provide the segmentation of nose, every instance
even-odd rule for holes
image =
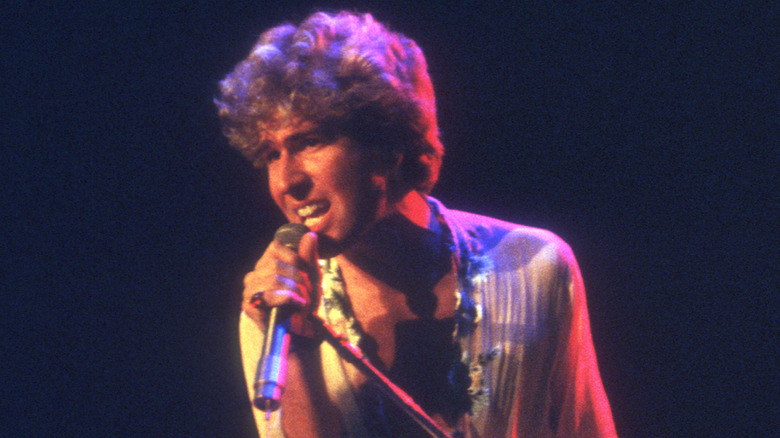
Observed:
[[[297,200],[303,200],[308,194],[312,186],[311,179],[301,164],[296,154],[291,154],[286,150],[281,153],[279,158],[276,162],[269,165],[269,177],[278,194],[291,196]]]

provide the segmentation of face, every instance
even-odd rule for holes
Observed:
[[[267,164],[270,194],[289,222],[303,223],[311,230],[317,233],[320,239],[319,248],[321,256],[330,257],[342,252],[366,229],[387,213],[386,188],[386,178],[373,170],[378,168],[365,151],[359,148],[347,137],[330,135],[311,123],[294,120],[279,127],[263,130],[260,136],[265,148],[264,157]]]

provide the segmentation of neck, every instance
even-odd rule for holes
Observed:
[[[399,214],[403,216],[412,223],[421,228],[429,229],[430,222],[432,213],[424,195],[417,191],[412,190],[408,193],[392,206],[391,211]]]
[[[438,226],[431,226],[432,212],[421,194],[415,192],[414,196],[406,196],[397,208],[380,220],[361,236],[360,240],[339,256],[342,266],[346,263],[409,297],[421,298],[430,295],[433,288],[452,268],[451,253],[447,240]]]
[[[381,209],[380,219],[362,234],[357,242],[339,256],[356,262],[363,258],[382,254],[403,256],[404,253],[413,252],[428,252],[430,244],[431,235],[440,233],[438,227],[433,227],[431,223],[433,215],[425,197],[420,192],[410,191],[398,201]],[[428,239],[420,239],[424,235]]]

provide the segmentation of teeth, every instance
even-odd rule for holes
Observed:
[[[316,203],[314,204],[310,204],[300,208],[296,210],[296,214],[301,217],[305,219],[319,212],[319,210],[325,207],[322,203]]]
[[[305,226],[309,228],[310,229],[314,229],[321,220],[321,218],[305,218],[303,222]]]

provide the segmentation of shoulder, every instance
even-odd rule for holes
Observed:
[[[496,269],[500,271],[521,269],[530,265],[535,265],[540,268],[544,266],[551,268],[569,268],[576,265],[576,261],[569,245],[557,235],[547,230],[509,222],[487,216],[456,210],[447,209],[439,203],[440,211],[451,228],[458,238],[470,240],[476,244],[484,254],[492,259]]]

